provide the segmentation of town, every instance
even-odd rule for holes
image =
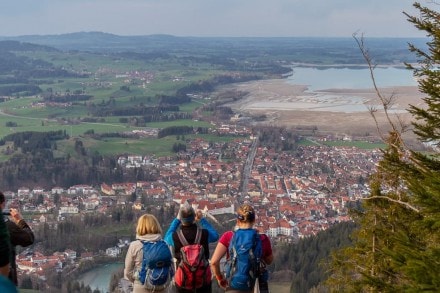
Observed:
[[[129,207],[138,211],[145,210],[145,203],[141,199],[145,197],[168,206],[189,203],[196,209],[200,209],[214,221],[218,215],[233,214],[240,202],[248,201],[256,208],[258,216],[256,226],[260,231],[269,235],[274,243],[283,242],[292,243],[303,237],[308,237],[328,228],[333,224],[350,220],[347,211],[347,204],[365,197],[369,192],[368,180],[381,156],[380,149],[370,149],[366,150],[353,147],[334,147],[321,144],[318,140],[309,145],[301,145],[294,151],[279,152],[267,147],[257,145],[255,137],[249,130],[247,136],[227,143],[221,142],[214,143],[197,139],[188,143],[186,154],[180,154],[179,159],[174,157],[158,158],[151,156],[120,156],[116,162],[126,170],[137,168],[153,168],[158,175],[158,180],[146,182],[103,183],[99,186],[77,185],[65,188],[55,186],[51,189],[21,187],[16,191],[4,191],[9,206],[19,208],[34,230],[44,222],[53,227],[70,217],[81,214],[94,213],[107,214],[110,207],[119,206]],[[44,279],[44,272],[48,270],[62,271],[63,267],[84,260],[92,260],[99,252],[78,252],[72,249],[50,255],[46,255],[34,249],[31,253],[25,249],[18,257],[17,262],[21,274],[36,274]],[[118,239],[117,243],[102,252],[108,257],[118,257],[131,239]],[[48,217],[49,213],[58,217]],[[241,188],[242,181],[246,185]]]

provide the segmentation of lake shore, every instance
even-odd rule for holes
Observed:
[[[237,112],[246,115],[267,115],[267,120],[263,124],[275,125],[289,127],[316,126],[320,131],[341,134],[354,135],[366,133],[377,133],[376,124],[369,111],[369,107],[376,107],[378,110],[376,114],[378,125],[385,130],[389,128],[377,94],[374,89],[342,89],[332,88],[311,92],[306,85],[291,84],[285,79],[273,79],[247,82],[221,88],[220,91],[231,89],[246,92],[246,96],[239,101],[225,105]],[[381,95],[386,98],[394,96],[395,100],[391,117],[402,119],[408,123],[411,121],[411,116],[406,110],[410,104],[421,106],[423,96],[419,91],[417,86],[400,86],[380,89]],[[354,107],[356,111],[345,111],[341,109],[346,108]]]

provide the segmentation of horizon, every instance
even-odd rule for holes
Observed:
[[[156,37],[154,36],[161,37],[188,38],[215,38],[222,39],[220,38],[229,39],[262,39],[266,38],[279,39],[352,39],[354,35],[346,36],[194,36],[196,35],[181,36],[169,34],[161,34],[157,33],[138,35],[124,35],[101,31],[73,31],[75,32],[70,32],[55,34],[35,34],[13,35],[1,35],[0,33],[0,38],[4,38],[7,39],[11,38],[34,37],[55,37],[68,35],[89,34],[100,34],[119,37]],[[392,36],[362,36],[366,39],[427,39],[427,36],[400,36],[396,37]]]
[[[342,37],[351,37],[353,33],[359,32],[367,37],[394,38],[422,37],[421,33],[409,22],[403,12],[417,16],[411,0],[378,0],[364,1],[342,0],[329,2],[324,0],[305,3],[300,0],[281,0],[267,1],[263,0],[241,1],[229,0],[221,1],[189,0],[184,2],[176,0],[157,1],[153,0],[132,0],[128,2],[113,0],[79,0],[74,2],[47,0],[38,1],[25,0],[19,1],[1,1],[0,6],[0,36],[8,37],[34,35],[56,35],[77,32],[100,31],[122,36],[169,35],[180,37],[327,37],[335,38]],[[422,5],[435,5],[427,0]]]

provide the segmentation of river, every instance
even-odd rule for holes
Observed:
[[[112,274],[116,272],[123,267],[124,263],[113,263],[107,264],[100,265],[93,269],[79,276],[78,281],[84,283],[84,285],[89,285],[92,290],[98,289],[103,293],[108,292],[109,285]]]

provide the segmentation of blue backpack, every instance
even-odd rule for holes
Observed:
[[[238,229],[234,233],[229,246],[229,258],[225,265],[225,275],[230,287],[233,289],[247,291],[252,290],[260,273],[260,262],[262,255],[262,243],[258,232],[254,229]]]
[[[147,290],[161,290],[167,287],[170,283],[174,274],[174,272],[171,252],[165,241],[161,240],[155,242],[141,241],[143,244],[143,257],[141,270],[139,272],[139,280]]]

